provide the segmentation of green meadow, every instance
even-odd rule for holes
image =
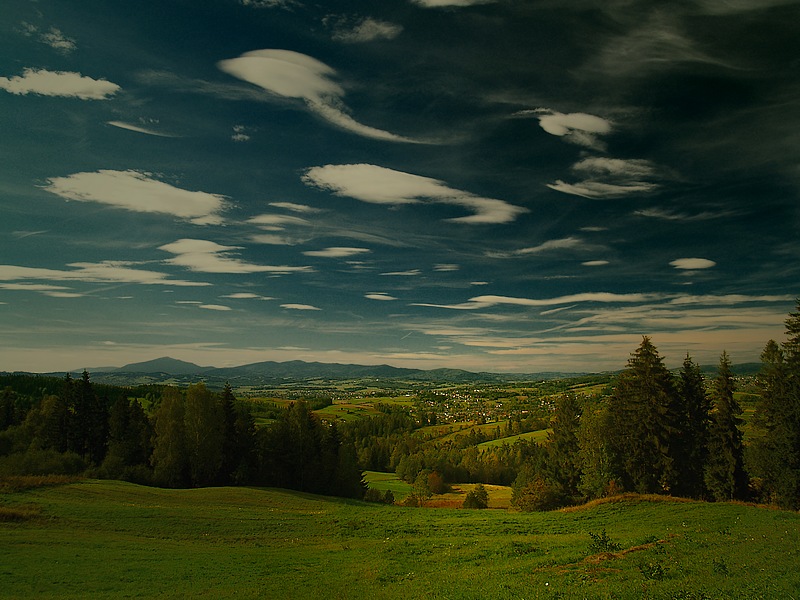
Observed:
[[[158,489],[119,482],[87,480],[72,483],[35,487],[0,487],[0,598],[311,598],[430,599],[573,598],[788,599],[800,596],[800,514],[740,504],[684,501],[661,497],[621,497],[567,510],[544,513],[520,513],[502,509],[483,510],[407,508],[323,497],[283,490],[248,488]]]

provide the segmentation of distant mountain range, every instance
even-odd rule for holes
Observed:
[[[207,367],[169,357],[162,357],[157,359],[114,367],[86,368],[94,382],[121,385],[156,383],[187,383],[204,381],[211,385],[221,385],[228,381],[233,385],[273,385],[290,382],[313,381],[335,381],[372,379],[384,381],[398,381],[448,383],[459,383],[483,381],[493,381],[497,382],[513,380],[550,379],[579,376],[583,373],[555,373],[517,374],[477,373],[456,369],[434,369],[428,370],[393,367],[389,365],[366,365],[293,361],[283,362],[267,361],[225,368]],[[84,369],[76,369],[72,375],[79,375]]]

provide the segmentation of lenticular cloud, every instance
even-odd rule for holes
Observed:
[[[224,72],[255,85],[274,95],[287,98],[303,100],[310,111],[327,121],[350,132],[367,137],[389,141],[404,142],[415,142],[410,139],[359,123],[346,113],[343,103],[344,89],[334,81],[337,72],[329,66],[307,55],[287,50],[266,49],[248,52],[236,58],[221,61],[216,65]]]

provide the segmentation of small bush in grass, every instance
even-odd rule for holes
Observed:
[[[592,541],[589,546],[589,550],[591,554],[595,554],[607,552],[615,552],[621,549],[620,544],[612,541],[608,535],[605,529],[600,532],[589,532],[589,535]]]
[[[665,575],[665,570],[662,564],[658,562],[647,562],[639,565],[639,570],[646,579],[658,581],[663,580]]]
[[[468,492],[462,506],[464,508],[484,509],[488,507],[488,493],[482,484],[478,484],[474,489]]]

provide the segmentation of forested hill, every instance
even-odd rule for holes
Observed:
[[[363,365],[296,361],[280,362],[268,361],[223,368],[206,367],[168,357],[117,367],[85,368],[91,373],[93,382],[117,385],[135,385],[157,383],[187,384],[201,380],[214,387],[220,387],[229,381],[233,385],[255,385],[314,380],[354,380],[363,379],[396,380],[441,383],[496,382],[553,379],[579,376],[583,373],[561,373],[553,372],[522,374],[477,373],[456,369],[414,369],[394,367],[389,365]],[[73,376],[79,377],[84,368],[72,370]],[[52,373],[51,375],[62,377],[64,373]]]

